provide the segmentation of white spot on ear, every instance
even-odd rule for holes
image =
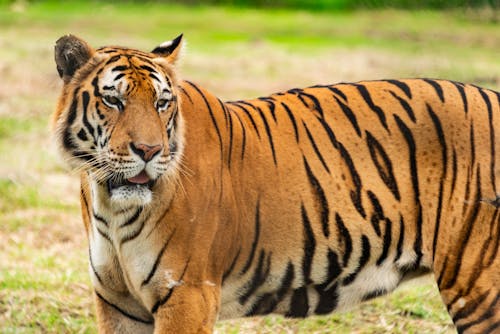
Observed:
[[[172,45],[172,41],[170,40],[165,42],[164,42],[159,45],[162,49],[163,48],[168,47]]]

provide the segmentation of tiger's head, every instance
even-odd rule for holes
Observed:
[[[105,47],[95,50],[84,41],[72,35],[60,37],[55,46],[55,59],[58,72],[63,81],[63,88],[53,119],[55,138],[63,157],[73,169],[86,173],[93,189],[97,187],[100,196],[105,196],[113,203],[122,207],[133,205],[144,206],[152,200],[155,188],[162,182],[174,179],[177,175],[183,149],[183,131],[182,118],[179,112],[179,98],[174,66],[182,46],[182,35],[159,46],[149,53],[121,47]]]

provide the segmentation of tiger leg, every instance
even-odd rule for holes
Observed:
[[[446,244],[441,245],[449,251],[436,256],[434,270],[440,292],[459,334],[480,333],[500,333],[500,256],[499,252],[500,234],[500,209],[492,203],[482,201],[469,206],[464,223],[460,228],[446,237]]]
[[[207,333],[212,333],[219,309],[219,304],[220,288],[209,284],[191,286],[186,283],[176,287],[172,290],[168,299],[161,305],[158,308],[154,314],[155,322],[155,334],[175,333],[198,334]]]
[[[96,311],[97,315],[98,331],[100,333],[120,333],[126,334],[128,333],[149,334],[153,333],[153,322],[143,321],[125,313],[112,304],[103,299],[102,297],[95,293],[95,299]]]

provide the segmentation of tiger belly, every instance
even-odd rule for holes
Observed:
[[[249,296],[245,292],[252,288],[245,284],[246,280],[230,279],[223,285],[220,318],[221,320],[245,316],[262,315],[273,313],[291,317],[304,317],[312,315],[321,315],[348,309],[363,301],[391,292],[398,286],[404,276],[404,272],[394,261],[386,261],[380,265],[372,264],[366,266],[358,272],[354,281],[348,281],[349,273],[345,270],[341,272],[337,279],[316,284],[312,283],[301,286],[292,285],[290,271],[271,273],[264,283]]]

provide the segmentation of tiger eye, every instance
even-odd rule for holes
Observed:
[[[157,102],[157,108],[163,108],[167,106],[168,102],[168,100],[166,99],[159,99]]]
[[[110,104],[115,105],[119,105],[121,102],[117,97],[113,96],[105,96],[104,99]]]

